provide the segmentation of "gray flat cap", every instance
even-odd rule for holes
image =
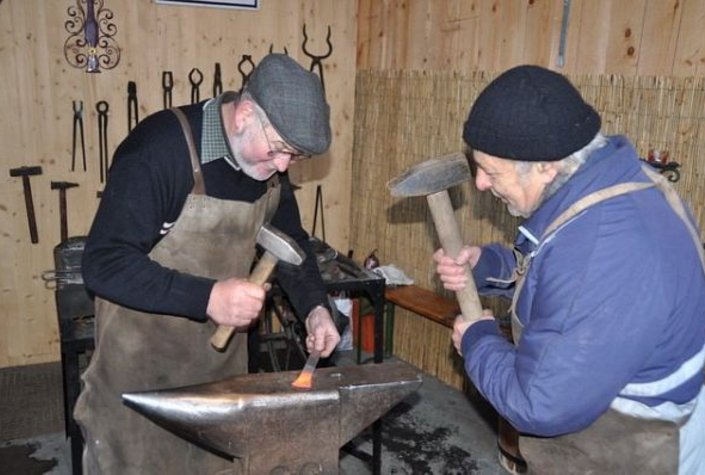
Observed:
[[[318,76],[306,70],[287,55],[273,53],[264,57],[253,71],[245,88],[264,111],[275,129],[287,143],[301,153],[315,155],[324,153],[329,147],[331,142],[330,115],[329,106],[326,101],[321,82]]]

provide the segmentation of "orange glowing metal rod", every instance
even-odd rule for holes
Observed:
[[[310,354],[306,362],[304,367],[296,379],[292,383],[292,387],[298,389],[305,389],[307,390],[312,388],[313,380],[313,375],[320,358],[320,352],[314,349]]]

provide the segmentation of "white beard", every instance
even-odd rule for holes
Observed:
[[[266,180],[276,173],[276,170],[267,171],[263,171],[259,169],[254,165],[246,161],[243,156],[242,149],[244,144],[251,144],[254,140],[249,128],[239,136],[232,136],[229,141],[234,158],[241,171],[253,179],[260,181],[264,181]]]

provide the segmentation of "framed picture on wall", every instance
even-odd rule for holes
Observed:
[[[260,0],[154,0],[155,3],[160,4],[174,5],[191,6],[198,6],[220,8],[244,9],[255,10],[259,9]]]

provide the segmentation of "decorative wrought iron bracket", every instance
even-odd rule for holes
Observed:
[[[108,70],[114,68],[119,63],[121,51],[114,37],[118,30],[112,21],[114,16],[111,10],[104,7],[104,0],[76,0],[76,5],[68,6],[67,13],[69,18],[65,23],[65,28],[69,35],[64,44],[64,54],[68,63],[75,68],[85,68],[88,73],[100,73],[102,69]]]

